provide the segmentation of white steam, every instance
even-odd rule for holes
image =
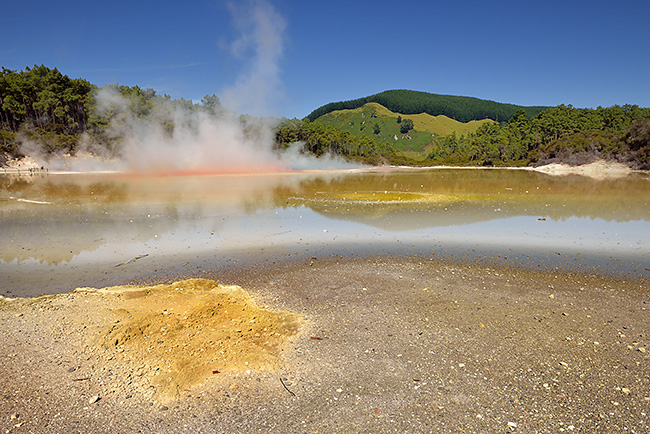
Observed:
[[[253,0],[242,4],[229,3],[229,7],[236,27],[241,34],[230,46],[230,50],[234,56],[245,60],[247,69],[237,80],[234,86],[222,92],[221,99],[225,106],[237,112],[243,112],[253,115],[262,115],[267,113],[279,99],[283,95],[282,82],[280,78],[280,63],[284,49],[284,39],[286,22],[267,1]]]
[[[110,137],[119,138],[111,151],[85,137],[78,146],[75,157],[63,156],[39,155],[33,143],[24,140],[23,152],[53,170],[89,171],[114,170],[160,173],[164,172],[255,173],[291,170],[357,168],[341,159],[327,156],[318,158],[300,153],[302,147],[299,143],[280,153],[274,150],[274,129],[277,120],[262,117],[283,94],[279,63],[282,57],[286,22],[266,0],[251,0],[243,4],[231,5],[230,10],[239,35],[229,46],[232,53],[244,61],[245,71],[232,87],[222,92],[220,98],[225,107],[216,110],[194,109],[161,98],[147,116],[137,116],[129,107],[132,102],[113,87],[106,87],[99,90],[96,98],[98,115],[111,114],[111,122],[105,133]],[[239,116],[235,113],[247,113],[259,117]]]
[[[119,150],[119,160],[123,162],[126,170],[152,172],[207,172],[248,173],[287,170],[273,150],[274,137],[272,121],[261,118],[240,118],[231,112],[223,110],[215,114],[208,111],[190,110],[166,101],[145,119],[138,118],[123,112],[118,121],[111,123],[110,134],[116,137],[124,137]],[[115,103],[115,90],[106,87],[99,95],[100,99]],[[126,100],[122,97],[119,104],[126,104]]]

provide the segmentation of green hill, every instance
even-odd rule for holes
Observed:
[[[412,150],[417,152],[421,151],[437,137],[443,137],[454,133],[460,136],[475,132],[480,126],[494,121],[487,119],[462,123],[443,115],[433,116],[426,113],[411,115],[405,115],[394,112],[377,103],[367,103],[361,107],[353,109],[332,111],[316,119],[317,122],[327,126],[332,126],[349,132],[354,135],[365,135],[382,143],[387,142],[396,150]],[[406,132],[402,131],[403,123],[410,119],[413,123],[413,128]],[[398,122],[401,118],[402,122]]]
[[[424,113],[434,116],[443,115],[460,122],[467,122],[475,120],[491,119],[497,122],[507,121],[520,109],[524,109],[528,117],[532,118],[549,107],[537,106],[528,107],[502,103],[471,97],[444,95],[408,90],[389,90],[370,96],[349,101],[333,102],[320,107],[308,115],[307,119],[312,121],[326,114],[336,110],[357,109],[370,102],[376,102],[394,112],[409,115]]]

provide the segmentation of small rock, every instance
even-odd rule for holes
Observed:
[[[625,387],[620,390],[624,393],[624,394],[629,395],[631,392],[629,388],[625,388]]]
[[[643,347],[640,347],[636,350],[642,353],[645,353],[646,351],[647,350]]]
[[[510,430],[513,431],[517,428],[517,424],[514,422],[508,422],[507,425]]]
[[[96,395],[89,399],[89,404],[93,404],[97,402],[101,399],[99,395]]]
[[[10,418],[12,419],[10,420],[14,420],[19,418],[19,414],[17,413],[13,413]]]

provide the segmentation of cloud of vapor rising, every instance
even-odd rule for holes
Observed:
[[[119,158],[125,170],[143,172],[194,172],[249,173],[288,170],[273,150],[274,136],[274,121],[267,118],[243,118],[230,111],[220,110],[217,114],[207,111],[191,110],[185,107],[168,102],[158,106],[145,120],[131,115],[124,115],[110,125],[109,133],[116,137],[123,137],[119,150]],[[105,88],[99,95],[100,101],[104,99],[112,103],[111,110],[115,112],[115,89]],[[126,104],[126,100],[117,94],[119,103]]]
[[[222,92],[221,99],[225,106],[233,110],[254,115],[263,115],[270,110],[283,94],[282,82],[280,78],[280,62],[283,56],[285,31],[287,24],[285,19],[268,2],[260,0],[252,0],[247,2],[236,4],[230,2],[229,7],[235,26],[239,32],[239,37],[230,44],[228,48],[234,56],[245,61],[246,71],[237,79],[235,84]]]
[[[274,141],[273,127],[275,121],[269,118],[247,118],[244,122],[236,113],[260,116],[268,110],[281,93],[281,86],[279,62],[282,57],[286,22],[275,10],[271,4],[264,0],[250,0],[245,2],[228,4],[238,36],[230,45],[231,53],[245,62],[245,70],[234,85],[223,91],[219,97],[226,110],[219,110],[216,116],[203,112],[190,114],[177,107],[164,107],[160,118],[172,118],[175,126],[171,138],[157,120],[147,125],[137,125],[124,145],[122,154],[130,170],[166,170],[248,172],[261,172],[291,169],[272,149]]]
[[[244,71],[232,86],[224,90],[219,96],[223,105],[215,110],[193,108],[160,98],[147,116],[138,116],[129,107],[134,103],[113,87],[103,87],[96,95],[97,115],[111,114],[111,121],[105,134],[116,139],[117,146],[110,152],[87,137],[80,142],[75,158],[43,156],[36,161],[44,161],[50,169],[80,171],[115,170],[156,173],[172,172],[195,173],[255,173],[313,169],[332,169],[358,167],[333,157],[318,158],[301,153],[299,144],[281,153],[273,149],[277,118],[263,117],[283,95],[279,64],[282,57],[286,22],[267,0],[251,0],[229,6],[235,27],[239,33],[236,39],[228,45],[230,52],[244,62]],[[238,112],[256,116],[239,116]]]
[[[250,0],[245,2],[229,4],[229,8],[238,36],[230,45],[231,54],[244,61],[245,70],[233,85],[222,92],[219,97],[224,107],[215,113],[187,109],[170,103],[161,106],[145,120],[129,116],[120,118],[120,122],[111,125],[113,136],[124,138],[120,151],[120,156],[127,170],[140,171],[235,172],[265,172],[291,169],[273,150],[275,120],[260,117],[243,119],[236,114],[243,113],[259,116],[269,109],[281,93],[281,86],[279,62],[282,56],[286,21],[275,10],[271,4],[264,0]],[[128,113],[126,100],[111,89],[104,89],[100,95],[101,107]],[[165,128],[165,121],[171,119],[174,126],[172,132]]]

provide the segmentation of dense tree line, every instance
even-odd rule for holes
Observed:
[[[82,79],[71,79],[58,71],[44,66],[36,66],[20,72],[3,69],[0,78],[0,150],[18,156],[18,144],[27,140],[39,143],[45,152],[62,152],[74,153],[84,134],[91,137],[94,143],[109,151],[113,150],[120,141],[122,136],[131,134],[129,130],[135,125],[141,128],[142,124],[134,121],[140,119],[151,119],[171,135],[180,122],[198,122],[200,117],[190,115],[200,111],[208,115],[219,116],[223,110],[216,95],[206,96],[199,105],[183,99],[172,100],[168,95],[158,95],[154,89],[143,89],[137,86],[110,85],[100,88]],[[373,164],[389,161],[394,156],[390,145],[379,142],[369,137],[357,136],[330,126],[326,127],[318,123],[294,119],[282,121],[276,129],[276,149],[284,149],[294,142],[298,142],[302,152],[320,156],[327,153],[339,155]],[[247,116],[239,116],[239,121],[245,134],[256,135],[260,123]],[[183,113],[190,116],[178,116],[179,109]]]
[[[52,125],[59,125],[62,132],[69,133],[75,133],[81,131],[86,127],[88,112],[86,105],[87,97],[94,86],[82,79],[72,79],[62,74],[56,69],[50,69],[44,66],[36,66],[32,69],[27,68],[25,72],[16,72],[3,67],[0,76],[0,125],[2,129],[16,131],[24,122],[29,121],[38,127],[44,127]]]
[[[461,122],[467,122],[474,120],[491,119],[498,122],[508,121],[518,110],[523,109],[529,117],[533,117],[549,107],[533,106],[527,107],[484,100],[478,98],[446,95],[441,95],[409,90],[390,90],[370,96],[353,100],[329,103],[315,110],[306,117],[312,122],[319,117],[336,110],[353,109],[361,107],[370,102],[375,102],[380,104],[392,111],[403,114],[414,114],[427,113],[433,116],[443,115]]]
[[[296,142],[301,147],[300,151],[319,156],[326,154],[343,156],[353,160],[357,160],[370,164],[390,163],[395,161],[396,157],[394,151],[389,143],[382,143],[367,135],[354,135],[347,131],[329,125],[325,126],[317,122],[312,122],[307,119],[302,120],[294,119],[289,120],[284,119],[276,129],[276,148],[285,149]]]
[[[50,69],[41,65],[18,72],[2,68],[0,75],[0,151],[17,152],[16,132],[24,128],[26,134],[38,133],[49,138],[53,137],[66,146],[70,146],[75,142],[74,137],[84,131],[88,125],[89,112],[87,103],[89,94],[96,87],[82,79],[72,79],[62,74],[56,69]]]
[[[372,135],[354,135],[349,132],[310,120],[319,113],[344,108],[355,108],[373,100],[402,115],[425,112],[435,106],[449,117],[462,120],[490,118],[501,121],[483,125],[474,133],[458,137],[454,134],[444,137],[434,137],[428,147],[428,163],[517,165],[562,162],[578,164],[601,158],[618,160],[635,168],[650,169],[650,109],[631,105],[592,109],[581,109],[563,105],[551,108],[535,107],[521,107],[464,97],[454,97],[409,91],[389,91],[366,98],[323,106],[304,120],[283,120],[276,128],[276,148],[282,149],[297,141],[302,151],[318,156],[329,153],[370,163],[412,164],[393,150],[391,144],[377,140],[382,127],[375,122]],[[120,137],[133,124],[132,119],[153,119],[171,135],[179,122],[195,123],[197,116],[177,116],[179,111],[192,114],[196,112],[219,117],[223,110],[216,95],[206,96],[199,105],[182,99],[173,100],[167,95],[159,95],[152,89],[115,85],[100,88],[82,79],[71,79],[58,71],[41,65],[18,72],[3,68],[0,77],[0,151],[18,156],[20,142],[30,141],[40,144],[45,152],[73,152],[86,135],[96,143],[109,150],[119,143]],[[246,134],[255,135],[258,123],[245,115],[238,118]],[[413,127],[412,120],[400,118],[400,127],[408,133]]]
[[[460,137],[449,136],[433,141],[428,159],[445,162],[512,165],[517,164],[544,164],[552,162],[563,162],[571,164],[583,164],[599,159],[611,159],[626,163],[634,168],[650,169],[650,109],[634,105],[614,106],[608,108],[580,109],[562,105],[545,110],[530,120],[524,110],[519,110],[507,123],[482,125],[475,133]]]
[[[17,156],[21,142],[30,141],[39,143],[45,152],[74,152],[83,135],[91,136],[95,142],[109,149],[121,139],[116,133],[125,131],[131,118],[147,118],[155,115],[157,119],[169,132],[173,131],[175,118],[173,110],[180,108],[189,112],[203,110],[214,114],[221,108],[216,95],[206,96],[199,105],[183,99],[172,100],[168,95],[158,95],[154,89],[143,89],[137,86],[110,85],[100,88],[82,79],[72,79],[58,71],[41,65],[18,72],[3,68],[0,77],[0,151]],[[108,126],[116,127],[112,132]]]

